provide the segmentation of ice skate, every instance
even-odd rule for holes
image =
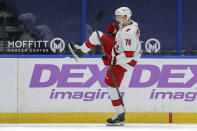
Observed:
[[[76,44],[72,43],[68,43],[68,46],[70,51],[75,58],[75,59],[78,63],[80,57],[81,59],[85,53],[81,51],[80,46],[79,46]]]
[[[111,118],[107,119],[106,125],[109,126],[124,126],[125,117],[125,113],[123,113],[118,115],[117,115]]]

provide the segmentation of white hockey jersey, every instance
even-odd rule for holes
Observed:
[[[125,68],[125,69],[130,70],[132,68],[130,64],[128,63],[132,61],[132,60],[137,61],[140,57],[142,52],[141,47],[141,43],[139,38],[140,36],[140,31],[136,22],[132,21],[132,24],[131,24],[119,29],[116,35],[115,41],[116,39],[116,44],[114,46],[112,50],[112,56],[116,56],[116,64],[118,64]]]

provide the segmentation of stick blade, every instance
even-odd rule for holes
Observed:
[[[77,55],[76,55],[71,47],[70,42],[68,45],[70,51],[74,57],[77,62],[79,62],[79,59]]]

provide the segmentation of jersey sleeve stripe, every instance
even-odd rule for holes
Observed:
[[[134,52],[132,51],[124,51],[126,57],[133,57],[134,56]]]
[[[121,100],[119,99],[117,100],[112,100],[112,104],[113,106],[117,106],[121,105]]]
[[[89,40],[85,40],[87,41],[85,42],[87,47],[91,49],[96,47],[96,45],[91,44]]]
[[[131,60],[128,64],[133,67],[137,64],[137,61],[133,60]]]

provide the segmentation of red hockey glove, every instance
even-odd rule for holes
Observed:
[[[102,58],[104,65],[115,65],[116,63],[116,57],[112,57],[111,55],[106,55],[102,57]]]
[[[119,29],[118,25],[115,23],[111,24],[109,24],[107,28],[107,32],[112,34],[112,36],[115,36],[117,32]]]

